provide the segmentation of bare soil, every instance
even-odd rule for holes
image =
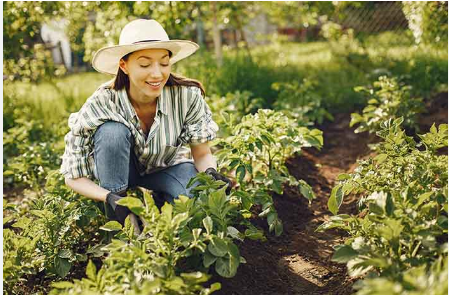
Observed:
[[[312,186],[317,198],[309,205],[306,199],[295,189],[287,188],[282,195],[274,195],[275,206],[284,225],[284,233],[279,237],[267,235],[268,240],[264,242],[248,240],[239,245],[241,253],[248,263],[240,265],[236,276],[228,280],[215,275],[213,280],[221,283],[222,289],[215,294],[228,295],[302,294],[354,294],[352,286],[356,280],[347,276],[345,265],[335,263],[331,261],[334,246],[343,243],[345,233],[337,230],[330,230],[323,233],[315,232],[315,229],[333,214],[327,210],[327,200],[339,174],[353,171],[357,165],[357,160],[373,155],[367,144],[380,140],[375,136],[367,133],[355,134],[353,128],[349,128],[350,114],[338,114],[333,122],[327,122],[318,128],[324,132],[324,146],[322,150],[306,149],[301,154],[286,161],[289,172],[298,179],[302,179]],[[427,113],[421,115],[419,121],[420,133],[427,133],[433,122],[437,125],[448,122],[448,93],[441,93],[426,103]],[[357,214],[356,197],[345,199],[339,213]],[[265,220],[256,220],[256,223],[268,232]],[[446,149],[443,153],[448,154]]]
[[[378,141],[377,137],[368,133],[354,134],[354,128],[349,128],[350,114],[336,114],[334,122],[327,122],[318,128],[324,132],[324,146],[322,150],[306,149],[299,155],[287,161],[287,166],[291,174],[298,179],[302,179],[312,186],[317,198],[309,205],[306,199],[295,189],[287,187],[282,195],[274,195],[273,198],[280,218],[284,225],[284,232],[279,238],[267,233],[267,242],[247,240],[238,245],[242,255],[248,263],[239,265],[238,274],[233,278],[227,279],[214,275],[207,285],[213,282],[220,282],[223,288],[214,294],[228,295],[303,294],[329,294],[344,295],[354,293],[352,286],[356,280],[347,276],[345,265],[335,263],[331,261],[334,246],[343,243],[345,236],[344,231],[330,230],[320,234],[314,230],[332,215],[327,208],[327,200],[339,174],[353,171],[357,165],[356,160],[372,155],[367,145]],[[440,93],[426,104],[428,112],[420,117],[419,122],[421,133],[427,132],[433,123],[439,124],[448,122],[448,93]],[[48,290],[50,281],[38,275],[23,285],[23,294],[30,294],[43,290]],[[341,213],[357,214],[356,197],[346,198],[340,210]],[[67,279],[80,278],[84,276],[85,265],[78,265]],[[22,194],[22,189],[4,190],[4,198],[13,199]],[[254,222],[268,232],[266,221],[257,218]],[[447,154],[447,149],[443,152]]]
[[[284,225],[284,233],[279,237],[267,234],[268,242],[246,241],[239,246],[242,255],[248,263],[240,265],[237,275],[232,279],[214,278],[222,284],[222,290],[216,294],[259,294],[353,294],[352,287],[355,280],[346,275],[346,269],[344,265],[332,262],[333,246],[343,243],[344,233],[333,229],[320,234],[314,230],[332,215],[327,208],[327,201],[338,174],[353,171],[357,159],[367,156],[371,152],[366,144],[374,142],[376,138],[367,134],[354,134],[354,128],[348,128],[351,114],[338,114],[333,122],[328,122],[318,128],[324,132],[324,148],[320,151],[313,149],[305,149],[302,154],[288,160],[287,165],[289,171],[295,178],[304,180],[312,187],[317,198],[309,205],[307,201],[296,189],[286,188],[283,195],[274,195],[275,206]],[[356,213],[355,199],[347,199],[340,209],[342,213]],[[259,219],[257,223],[263,227],[268,233],[265,221]]]

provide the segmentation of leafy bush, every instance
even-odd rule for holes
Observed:
[[[4,262],[3,266],[4,278],[6,282],[5,289],[12,293],[16,292],[17,284],[26,275],[34,275],[41,273],[48,277],[60,276],[65,278],[74,263],[86,261],[87,257],[85,250],[87,245],[99,241],[93,238],[97,231],[100,224],[104,222],[101,212],[94,201],[86,199],[80,199],[78,195],[65,188],[63,177],[55,170],[48,178],[47,187],[47,193],[39,198],[34,199],[29,209],[23,214],[12,213],[7,215],[3,223],[12,223],[12,228],[4,230]],[[5,204],[9,211],[17,212],[17,205]]]
[[[402,117],[404,118],[404,125],[409,128],[418,129],[417,122],[417,114],[424,112],[424,105],[421,98],[412,98],[410,93],[411,87],[399,83],[396,78],[390,78],[382,76],[374,83],[372,88],[363,87],[356,87],[354,91],[365,92],[368,98],[368,105],[363,110],[362,114],[356,113],[351,114],[350,128],[359,123],[359,127],[354,131],[357,133],[367,131],[371,133],[379,130],[381,123],[388,119]]]
[[[263,98],[254,98],[251,92],[247,91],[239,92],[241,91],[236,91],[233,93],[227,93],[225,96],[213,95],[209,97],[206,97],[206,102],[207,101],[213,115],[213,119],[220,127],[221,137],[227,137],[231,131],[226,128],[228,127],[224,124],[222,114],[223,112],[232,113],[234,116],[236,121],[240,121],[242,117],[248,114],[257,112],[258,109],[262,107],[263,102]]]
[[[362,283],[357,282],[354,287],[359,290],[356,295],[392,294],[393,295],[415,295],[419,294],[440,295],[445,295],[448,291],[448,265],[447,257],[440,256],[429,268],[424,265],[414,267],[404,272],[403,280],[399,282],[386,278],[365,278]]]
[[[323,102],[323,98],[315,91],[318,84],[315,80],[304,78],[300,84],[296,81],[289,83],[273,83],[272,88],[279,92],[277,99],[274,105],[276,110],[282,110],[297,121],[299,125],[306,126],[314,125],[315,123],[322,124],[324,119],[333,120],[333,116],[322,106]]]
[[[92,266],[88,270],[88,278],[81,281],[76,280],[74,284],[66,282],[54,284],[55,288],[64,289],[72,288],[70,294],[84,294],[83,292],[92,291],[100,293],[108,292],[124,294],[130,291],[145,290],[146,294],[207,294],[220,288],[220,283],[213,284],[210,289],[203,289],[200,283],[207,281],[209,276],[199,272],[186,273],[186,258],[201,263],[192,267],[206,270],[215,263],[215,269],[217,273],[225,277],[234,277],[241,260],[238,247],[231,241],[235,238],[242,239],[239,235],[239,231],[230,225],[234,222],[229,216],[237,214],[236,207],[231,205],[224,192],[225,188],[218,189],[224,182],[214,180],[204,173],[199,173],[189,184],[199,181],[200,185],[194,189],[196,197],[191,199],[180,195],[173,205],[167,203],[159,210],[150,194],[146,191],[143,195],[144,205],[139,198],[129,197],[120,200],[119,204],[126,206],[141,219],[144,225],[143,231],[137,235],[128,217],[123,228],[117,221],[109,221],[102,229],[109,231],[118,231],[111,244],[107,245],[104,249],[109,253],[97,275]],[[66,294],[54,290],[52,294]]]
[[[301,193],[310,201],[315,197],[309,185],[302,180],[298,181],[290,175],[285,165],[286,158],[300,152],[303,147],[312,147],[321,148],[323,143],[322,132],[317,129],[310,130],[304,127],[298,127],[296,121],[290,119],[281,112],[261,109],[254,115],[246,115],[239,124],[235,124],[233,116],[225,114],[224,120],[232,132],[231,136],[215,141],[222,148],[214,154],[218,157],[219,167],[230,173],[235,169],[237,178],[241,191],[236,195],[237,201],[243,205],[244,210],[243,214],[251,215],[250,210],[254,204],[261,205],[263,210],[260,216],[266,216],[270,232],[274,230],[277,236],[282,233],[282,224],[277,215],[270,192],[283,194],[283,183],[298,187]]]
[[[353,276],[363,275],[369,272],[371,276],[379,275],[385,281],[393,281],[384,287],[390,288],[395,284],[407,286],[407,269],[410,273],[422,271],[440,257],[447,257],[447,243],[442,244],[447,234],[447,222],[448,180],[447,155],[437,155],[437,150],[448,145],[447,124],[440,125],[438,129],[433,125],[430,132],[420,136],[422,143],[417,143],[400,128],[402,118],[394,120],[390,119],[381,125],[381,130],[377,133],[384,141],[380,143],[377,157],[359,161],[359,167],[351,174],[342,174],[338,176],[339,182],[332,190],[328,203],[329,211],[336,215],[346,194],[360,194],[359,205],[361,212],[357,217],[344,214],[332,216],[330,220],[319,226],[318,231],[334,228],[339,228],[348,232],[350,236],[343,245],[337,247],[333,257],[334,261],[347,263],[349,274]],[[360,294],[370,294],[365,291],[367,287],[372,287],[383,280],[369,281]],[[436,286],[427,280],[428,285]]]

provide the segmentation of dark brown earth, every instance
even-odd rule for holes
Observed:
[[[267,235],[268,240],[264,242],[247,240],[239,246],[242,255],[248,263],[240,265],[236,276],[230,280],[215,276],[214,280],[221,283],[222,289],[214,294],[228,295],[302,294],[352,294],[355,280],[346,275],[346,266],[331,261],[334,246],[342,243],[345,233],[337,230],[330,230],[319,234],[314,230],[332,215],[327,208],[327,201],[337,176],[341,173],[350,172],[355,169],[357,159],[364,158],[371,154],[368,144],[378,141],[377,136],[366,133],[354,134],[354,128],[349,128],[350,114],[338,114],[333,122],[327,122],[318,128],[324,132],[324,146],[322,150],[306,149],[302,154],[287,161],[287,166],[291,174],[298,179],[302,179],[311,185],[317,197],[310,205],[295,189],[287,188],[282,196],[274,195],[275,206],[284,225],[284,233],[279,237]],[[448,93],[441,93],[426,103],[427,112],[419,117],[420,134],[427,132],[433,123],[437,125],[448,122]],[[345,199],[339,213],[357,214],[356,197]],[[263,226],[267,233],[267,227],[265,221],[259,219],[256,223]]]
[[[355,134],[353,128],[349,128],[350,114],[336,114],[334,122],[327,122],[318,128],[324,132],[324,145],[323,150],[305,149],[302,154],[287,161],[287,166],[291,174],[298,179],[302,179],[311,185],[317,198],[309,205],[305,198],[292,188],[286,188],[283,195],[274,195],[275,206],[284,225],[284,232],[279,238],[267,233],[267,242],[247,240],[238,246],[247,263],[240,265],[236,276],[230,280],[215,276],[206,285],[216,281],[221,283],[222,289],[214,294],[228,295],[239,294],[245,295],[286,294],[352,294],[355,280],[346,275],[346,266],[331,261],[334,246],[342,243],[346,233],[336,230],[330,230],[319,234],[314,230],[330,217],[331,213],[327,209],[327,201],[337,176],[341,173],[353,171],[356,166],[356,160],[371,155],[367,144],[378,141],[376,137],[367,133]],[[434,121],[437,125],[448,122],[448,93],[441,93],[425,104],[428,111],[419,118],[420,133],[426,133]],[[22,287],[25,295],[47,289],[50,282],[38,276]],[[356,214],[356,198],[346,198],[339,212]],[[85,265],[81,265],[78,271],[72,274],[70,279],[84,277]],[[265,220],[257,219],[254,222],[268,232]],[[4,192],[4,197],[13,197],[19,195],[16,191]]]
[[[324,134],[324,145],[323,150],[307,149],[299,156],[287,160],[287,166],[290,172],[295,178],[305,180],[312,188],[317,197],[311,204],[295,190],[291,188],[287,188],[282,196],[274,195],[275,206],[284,225],[284,233],[279,237],[267,235],[268,241],[264,242],[254,241],[246,241],[240,245],[241,253],[248,263],[240,265],[237,275],[230,279],[216,278],[222,285],[222,290],[218,294],[351,294],[354,280],[346,275],[346,267],[331,261],[334,246],[343,243],[344,232],[334,230],[318,233],[314,231],[319,225],[328,219],[331,214],[327,208],[327,201],[338,174],[354,170],[357,159],[367,155],[371,152],[367,145],[376,138],[367,134],[354,134],[354,128],[348,128],[351,114],[338,114],[334,121],[318,127]],[[352,199],[344,201],[340,213],[356,213],[355,203]],[[261,224],[267,229],[264,220]]]

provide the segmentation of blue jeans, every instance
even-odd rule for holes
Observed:
[[[137,158],[133,152],[134,140],[130,130],[122,123],[112,121],[108,121],[99,126],[96,131],[94,137],[94,155],[96,170],[96,176],[100,183],[100,186],[110,191],[120,194],[124,194],[128,188],[139,186],[152,190],[165,198],[165,201],[171,202],[181,194],[192,198],[191,190],[196,184],[188,189],[186,187],[191,178],[195,176],[198,172],[194,164],[190,162],[178,164],[150,174],[140,175],[137,168]]]

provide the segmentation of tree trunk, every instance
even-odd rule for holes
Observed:
[[[216,2],[212,1],[211,4],[211,8],[213,15],[213,39],[214,43],[215,53],[217,64],[218,67],[221,67],[223,63],[222,48],[222,43],[220,30],[218,25],[217,16],[216,6]]]
[[[247,52],[249,58],[252,63],[252,57],[247,40],[245,36],[245,35],[242,24],[238,15],[236,15],[236,20],[238,27],[238,29],[240,33],[241,38],[245,45],[244,45]]]

